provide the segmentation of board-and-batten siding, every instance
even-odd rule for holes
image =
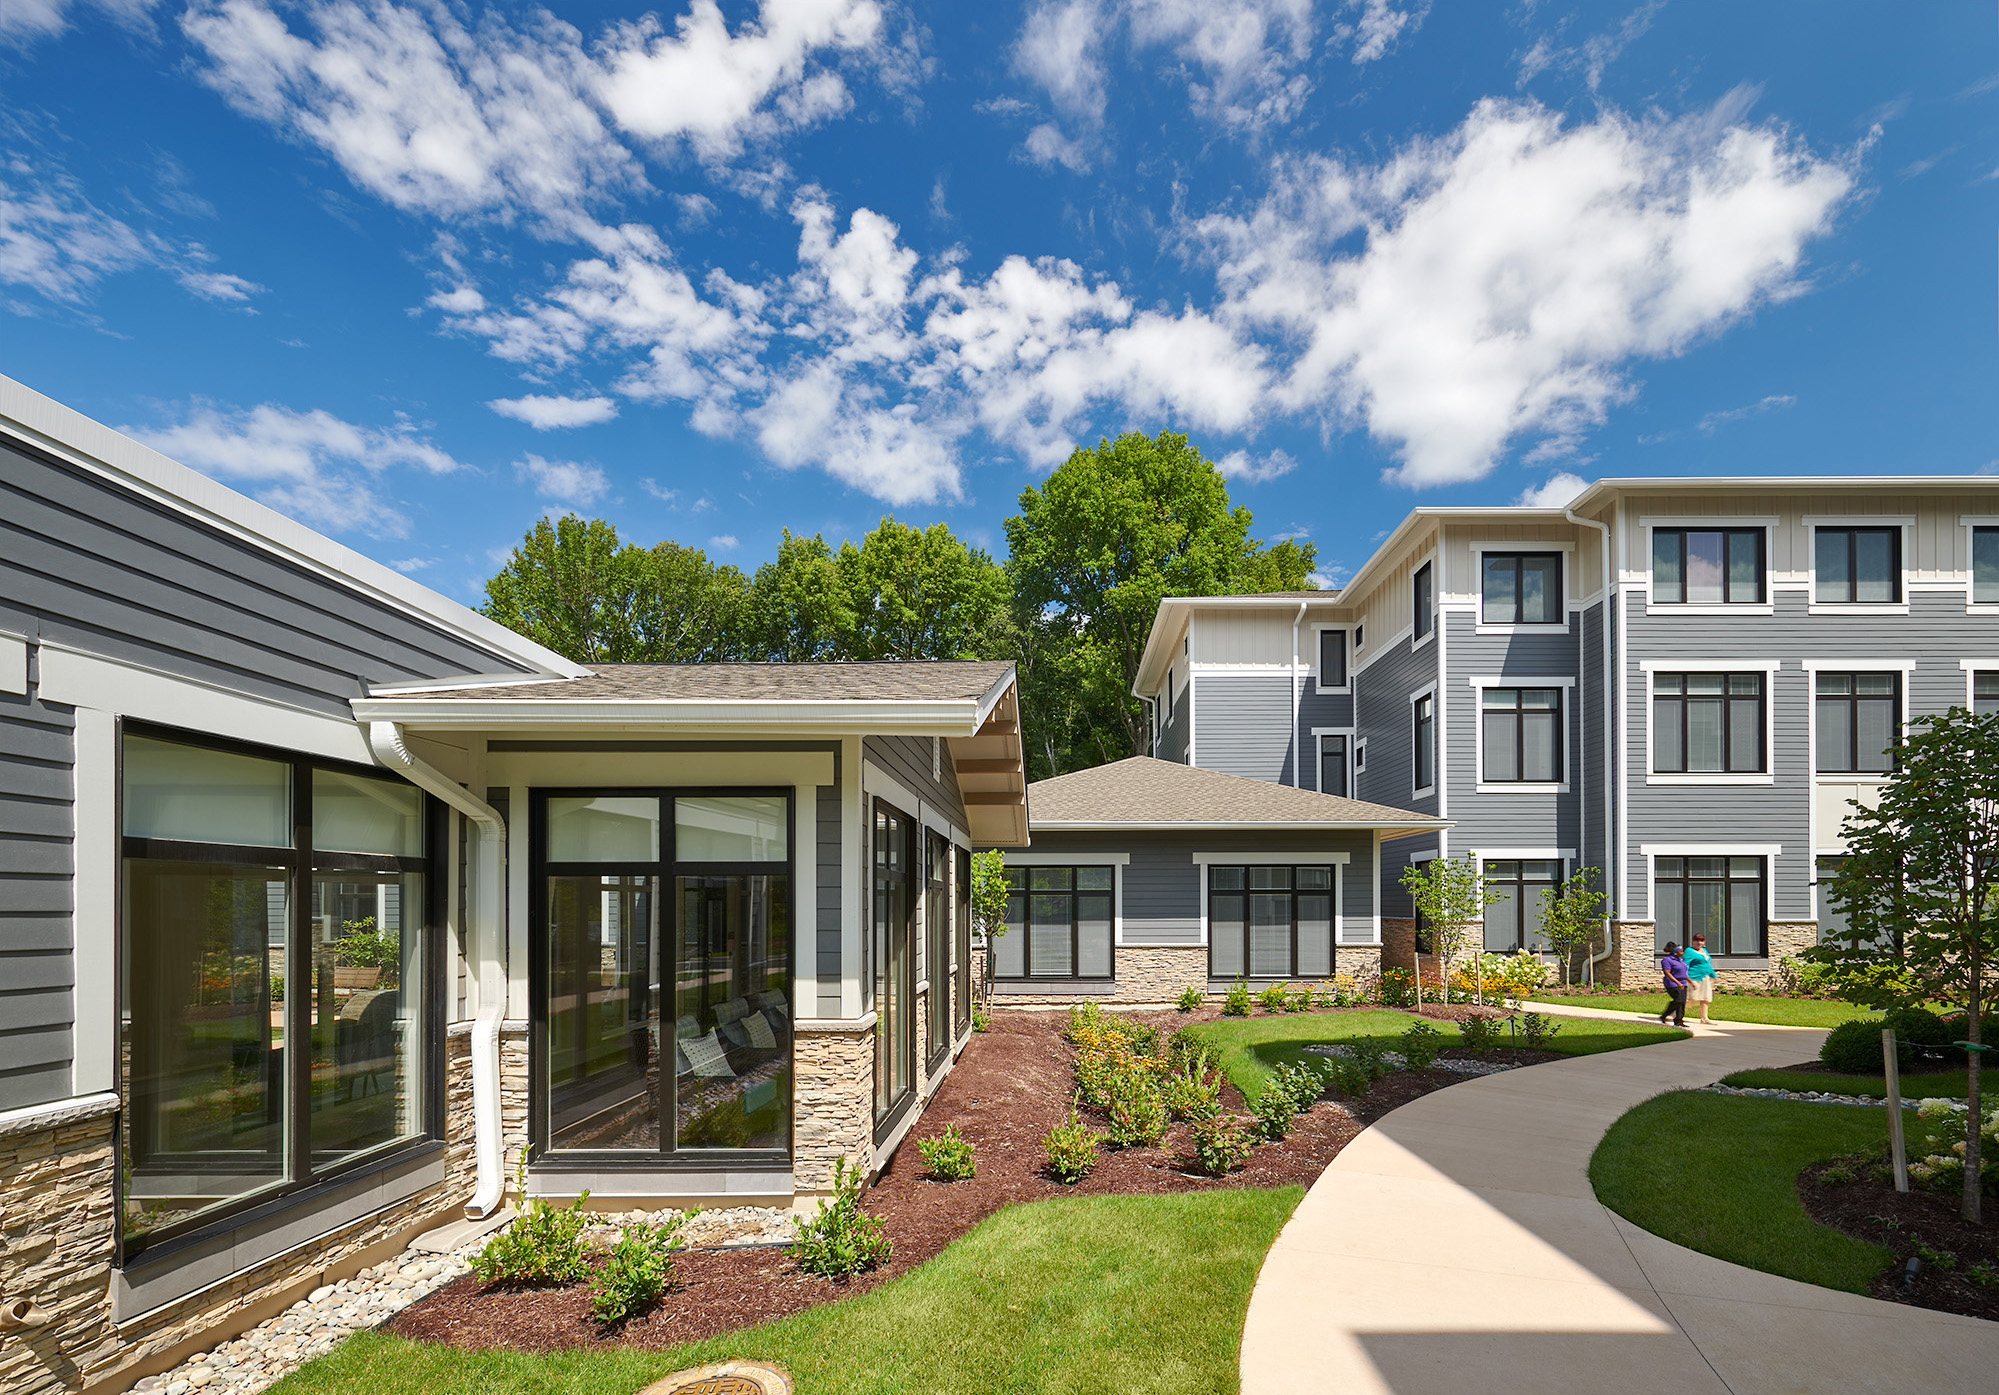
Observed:
[[[52,1102],[70,1094],[73,962],[71,929],[73,856],[73,716],[69,708],[41,703],[35,695],[37,675],[31,650],[29,694],[0,694],[0,1109]]]
[[[221,687],[342,717],[363,686],[476,672],[527,672],[525,665],[445,632],[427,621],[104,480],[0,440],[0,628]]]
[[[1960,580],[1970,572],[1969,539],[1960,517],[1999,515],[1999,492],[1991,489],[1961,494],[1826,494],[1814,496],[1729,494],[1629,496],[1620,501],[1620,514],[1626,531],[1623,575],[1630,581],[1644,582],[1650,563],[1646,518],[1713,518],[1718,525],[1733,517],[1777,518],[1769,562],[1775,580],[1805,580],[1811,569],[1809,517],[1829,521],[1841,518],[1911,518],[1904,564],[1911,581]]]
[[[1566,793],[1479,792],[1478,756],[1479,694],[1469,685],[1471,677],[1517,679],[1520,687],[1535,687],[1537,679],[1578,677],[1580,614],[1570,612],[1568,625],[1546,627],[1547,633],[1478,634],[1475,614],[1448,610],[1440,619],[1449,629],[1448,741],[1445,757],[1450,788],[1450,816],[1455,822],[1451,839],[1454,855],[1485,848],[1576,848],[1581,826],[1577,755],[1582,739],[1580,695],[1574,686],[1562,691]]]
[[[1195,764],[1202,768],[1275,783],[1293,784],[1295,750],[1290,735],[1294,684],[1288,674],[1224,674],[1196,672],[1193,716]]]

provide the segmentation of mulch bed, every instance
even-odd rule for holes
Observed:
[[[1220,1180],[1193,1174],[1188,1126],[1173,1124],[1160,1147],[1103,1151],[1092,1174],[1069,1187],[1046,1178],[1042,1137],[1053,1124],[1066,1122],[1071,1095],[1073,1052],[1061,1035],[1067,1015],[1048,1012],[999,1012],[963,1055],[863,1203],[884,1221],[894,1252],[889,1264],[842,1285],[797,1272],[783,1248],[683,1252],[675,1262],[683,1286],[654,1310],[607,1334],[589,1317],[586,1285],[546,1291],[490,1288],[468,1275],[399,1314],[382,1329],[406,1338],[466,1349],[504,1348],[532,1353],[608,1345],[657,1350],[720,1335],[870,1290],[915,1269],[984,1218],[1008,1204],[1072,1195],[1185,1193],[1220,1188],[1308,1186],[1363,1127],[1403,1103],[1465,1078],[1442,1070],[1391,1073],[1359,1101],[1324,1101],[1299,1118],[1284,1142],[1257,1146],[1247,1167]],[[976,1146],[976,1178],[946,1185],[927,1181],[914,1139],[936,1134],[952,1123]],[[1216,1010],[1129,1015],[1160,1026],[1162,1038],[1189,1023],[1216,1020]],[[1548,1052],[1494,1051],[1485,1058],[1523,1065],[1555,1058]],[[1478,1010],[1430,1005],[1424,1015],[1452,1020]],[[1224,1081],[1223,1108],[1246,1113],[1244,1100]]]
[[[1999,1321],[1999,1288],[1981,1287],[1966,1276],[1975,1263],[1999,1266],[1999,1199],[1986,1197],[1987,1224],[1975,1227],[1961,1219],[1959,1192],[1895,1191],[1891,1181],[1875,1180],[1870,1159],[1856,1166],[1853,1160],[1837,1160],[1808,1167],[1799,1178],[1798,1192],[1806,1213],[1815,1221],[1860,1240],[1885,1246],[1895,1255],[1895,1265],[1871,1285],[1870,1294],[1877,1299]],[[1922,1260],[1912,1281],[1906,1277],[1907,1261],[1919,1256],[1919,1244],[1935,1254],[1954,1256],[1954,1266],[1946,1271],[1931,1260]],[[1861,1173],[1860,1180],[1830,1186],[1819,1180],[1824,1170],[1844,1164]]]

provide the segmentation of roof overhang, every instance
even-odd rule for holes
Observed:
[[[1052,833],[1110,831],[1131,832],[1154,831],[1338,832],[1379,831],[1384,841],[1454,827],[1452,820],[1391,821],[1350,821],[1300,820],[1282,821],[1209,820],[1101,820],[1057,821],[1033,820],[1032,827],[1035,831]]]
[[[1171,659],[1169,648],[1180,628],[1176,618],[1198,608],[1265,609],[1289,614],[1304,609],[1340,604],[1344,590],[1327,590],[1318,598],[1298,596],[1187,596],[1162,598],[1135,673],[1132,689],[1133,696],[1148,697],[1157,688]]]

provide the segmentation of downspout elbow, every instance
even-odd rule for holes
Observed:
[[[501,957],[505,823],[495,808],[410,752],[399,726],[388,721],[368,724],[369,744],[379,762],[464,814],[478,826],[477,891],[472,899],[474,942],[479,948],[478,1012],[472,1029],[470,1047],[474,1124],[475,1193],[464,1211],[474,1221],[491,1215],[504,1201],[506,1180],[501,1122],[499,1036],[506,1005],[505,972]]]
[[[30,1298],[0,1299],[0,1330],[19,1331],[45,1326],[53,1317],[52,1313]]]

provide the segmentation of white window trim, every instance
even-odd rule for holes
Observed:
[[[1211,893],[1209,870],[1211,866],[1311,866],[1330,865],[1333,870],[1332,896],[1333,900],[1332,953],[1336,967],[1344,921],[1343,906],[1345,867],[1350,865],[1351,853],[1341,851],[1328,853],[1254,854],[1197,852],[1190,857],[1197,870],[1197,885],[1199,900],[1199,945],[1204,951],[1210,948],[1209,904]],[[1204,980],[1211,975],[1211,961],[1204,964]],[[1376,942],[1380,939],[1377,913]]]
[[[1358,774],[1364,773],[1366,768],[1365,759],[1365,754],[1368,742],[1366,737],[1356,736],[1352,746],[1352,751],[1350,768],[1357,781]]]
[[[1999,657],[1990,659],[1959,659],[1958,665],[1965,675],[1965,695],[1964,706],[1967,711],[1972,711],[1975,698],[1975,677],[1978,672],[1999,672]],[[1995,611],[1999,611],[1999,605],[1991,608]]]
[[[1326,865],[1345,866],[1351,864],[1352,854],[1347,850],[1330,851],[1302,850],[1287,852],[1196,851],[1190,854],[1191,861],[1205,869],[1210,866],[1315,866]]]
[[[1113,871],[1113,947],[1126,947],[1124,915],[1124,870],[1130,860],[1130,853],[1035,853],[1017,854],[1007,851],[1005,864],[1010,867],[1060,866],[1081,868],[1110,866]],[[1146,947],[1149,942],[1135,942],[1138,947]]]
[[[1311,671],[1315,695],[1351,695],[1354,669],[1354,647],[1352,641],[1352,627],[1347,624],[1314,623],[1312,627]],[[1337,630],[1346,636],[1346,657],[1347,683],[1330,687],[1323,683],[1323,675],[1320,670],[1323,644],[1321,636],[1324,632]]]
[[[1409,571],[1409,591],[1405,596],[1411,606],[1409,631],[1412,637],[1411,652],[1434,643],[1442,620],[1440,608],[1440,578],[1441,570],[1439,550],[1433,549],[1428,555],[1415,561]],[[1414,581],[1417,575],[1424,567],[1430,568],[1430,626],[1428,632],[1420,637],[1415,637]]]
[[[1349,793],[1344,797],[1353,798],[1354,782],[1353,758],[1355,729],[1351,727],[1312,727],[1309,733],[1314,743],[1314,789],[1323,794],[1324,739],[1329,736],[1347,738],[1346,770],[1346,786]]]
[[[1774,594],[1779,585],[1775,564],[1774,535],[1782,520],[1774,516],[1647,516],[1638,520],[1643,539],[1642,562],[1642,583],[1647,615],[1709,615],[1774,616]],[[1653,530],[1741,530],[1760,527],[1764,533],[1764,586],[1766,601],[1754,604],[1653,602],[1652,591]]]
[[[1915,521],[1914,516],[1810,515],[1801,520],[1806,530],[1806,568],[1808,613],[1814,615],[1909,615],[1911,535]],[[1862,602],[1819,602],[1816,598],[1816,532],[1821,528],[1866,528],[1895,527],[1900,529],[1898,589],[1903,599],[1892,603]]]
[[[1975,569],[1975,528],[1999,528],[1999,515],[1968,515],[1959,516],[1959,526],[1964,530],[1965,558],[1966,564],[1962,584],[1967,614],[1999,615],[1999,603],[1979,603],[1975,601],[1976,574]],[[1935,589],[1946,589],[1942,584]]]
[[[1439,736],[1439,726],[1442,719],[1441,706],[1437,701],[1438,684],[1433,682],[1408,694],[1408,716],[1406,730],[1411,739],[1411,777],[1413,782],[1416,772],[1416,760],[1414,708],[1425,695],[1432,699],[1431,758],[1431,784],[1419,786],[1412,784],[1410,793],[1412,798],[1434,793],[1441,778]]]
[[[1775,908],[1775,895],[1777,880],[1777,864],[1782,852],[1782,844],[1702,843],[1640,844],[1639,852],[1646,865],[1646,902],[1650,920],[1657,925],[1656,858],[1662,857],[1758,857],[1765,861],[1766,958],[1768,949],[1767,930],[1769,925],[1778,920]],[[1754,956],[1716,956],[1724,958],[1758,957]]]
[[[1775,677],[1782,669],[1782,661],[1708,662],[1673,660],[1642,660],[1638,666],[1644,677],[1641,706],[1644,731],[1644,760],[1645,782],[1648,786],[1725,786],[1772,785],[1775,781],[1776,750],[1774,737]],[[1677,673],[1712,672],[1761,672],[1766,675],[1764,695],[1766,771],[1758,773],[1695,772],[1657,772],[1654,768],[1654,724],[1652,720],[1655,702],[1650,675],[1658,672]]]
[[[1918,667],[1914,660],[1804,660],[1800,665],[1807,677],[1807,766],[1812,782],[1848,783],[1887,778],[1886,772],[1820,772],[1817,767],[1816,730],[1816,676],[1820,671],[1861,673],[1872,672],[1895,672],[1900,675],[1899,692],[1898,735],[1907,734],[1910,718],[1910,676]],[[1816,817],[1816,799],[1811,808]]]
[[[1477,619],[1475,633],[1480,635],[1553,634],[1565,632],[1573,627],[1572,616],[1580,613],[1581,607],[1568,599],[1574,572],[1574,541],[1548,542],[1518,540],[1513,541],[1475,541],[1469,544],[1472,560],[1472,603]],[[1483,557],[1488,552],[1506,554],[1561,553],[1561,621],[1542,623],[1487,623],[1483,613]]]
[[[1574,714],[1572,694],[1576,681],[1573,677],[1478,676],[1466,680],[1473,691],[1474,754],[1475,792],[1482,794],[1568,794],[1571,789],[1571,755],[1570,724]],[[1483,690],[1487,688],[1553,687],[1565,690],[1560,706],[1558,726],[1560,744],[1559,759],[1565,778],[1559,782],[1488,782],[1485,778],[1483,764]]]
[[[1482,864],[1488,861],[1554,860],[1567,862],[1576,859],[1576,850],[1572,848],[1502,848],[1474,848],[1467,851]]]

